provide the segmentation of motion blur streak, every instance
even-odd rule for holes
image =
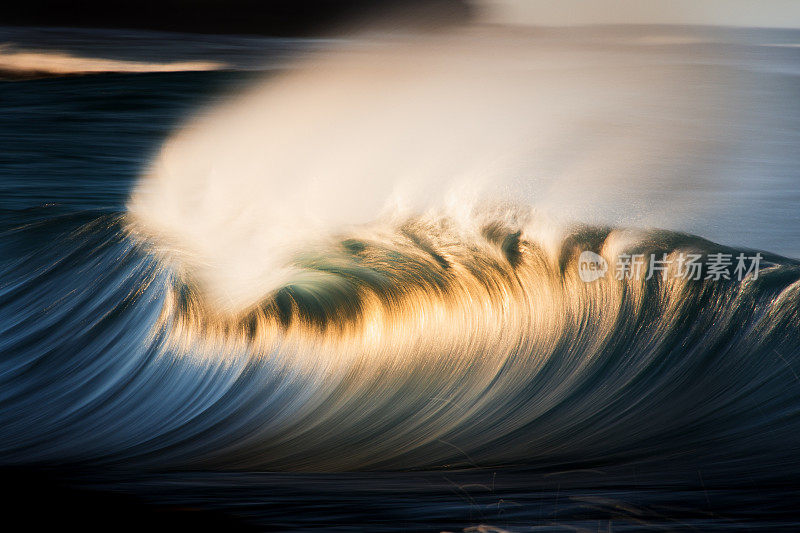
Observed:
[[[391,469],[452,466],[602,464],[623,460],[686,456],[727,473],[745,470],[766,480],[778,473],[752,466],[781,461],[783,472],[797,469],[797,380],[790,370],[798,349],[798,299],[800,268],[797,262],[769,256],[757,280],[738,282],[663,280],[617,282],[613,277],[588,284],[577,278],[578,251],[590,248],[611,260],[618,251],[664,252],[721,250],[703,239],[667,232],[636,233],[584,226],[567,231],[553,251],[531,238],[539,222],[487,217],[482,235],[469,234],[446,219],[411,220],[402,225],[365,228],[321,249],[307,250],[298,267],[304,274],[240,315],[219,315],[179,273],[153,259],[127,238],[117,216],[55,221],[69,252],[61,256],[30,256],[4,271],[3,308],[19,318],[4,335],[3,423],[9,432],[2,449],[4,462],[43,460],[109,462],[155,467],[256,468],[295,470]],[[38,307],[27,306],[37,287],[47,288]],[[31,359],[30,345],[47,348]]]
[[[763,480],[798,472],[798,384],[800,263],[765,252],[759,275],[740,280],[682,280],[670,272],[647,281],[605,278],[586,284],[578,276],[578,255],[587,249],[603,256],[614,271],[618,254],[737,252],[684,232],[628,228],[632,223],[670,227],[719,214],[713,202],[701,208],[688,189],[734,187],[712,163],[714,151],[730,149],[724,130],[730,110],[719,106],[721,71],[646,55],[630,57],[624,49],[548,51],[546,60],[509,38],[472,30],[412,44],[350,42],[190,121],[168,141],[132,193],[127,212],[88,211],[29,219],[4,231],[0,299],[3,321],[0,406],[2,463],[81,462],[139,467],[326,471],[518,465],[548,468],[632,461],[702,463],[706,475]]]
[[[77,57],[67,53],[47,51],[20,50],[4,45],[0,45],[0,74],[7,76],[14,75],[19,76],[81,74],[104,72],[170,72],[218,70],[224,68],[226,64],[212,61],[158,62],[131,61],[86,57]]]

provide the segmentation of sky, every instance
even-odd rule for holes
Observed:
[[[490,20],[496,22],[532,25],[630,24],[687,24],[800,28],[800,0],[482,0],[481,4]]]

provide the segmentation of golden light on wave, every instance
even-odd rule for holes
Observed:
[[[83,57],[65,52],[21,49],[17,49],[8,45],[0,45],[0,72],[10,73],[18,76],[31,75],[45,75],[84,74],[110,72],[144,73],[157,72],[205,71],[222,69],[226,67],[226,63],[213,61],[172,61],[160,62],[127,60],[96,57]]]
[[[346,43],[303,60],[287,71],[195,117],[165,143],[133,193],[127,209],[139,235],[151,236],[154,246],[175,258],[215,309],[236,314],[289,283],[298,284],[310,274],[299,265],[306,250],[329,247],[331,242],[363,225],[393,229],[405,219],[431,213],[453,220],[463,233],[482,231],[472,220],[482,205],[508,201],[521,206],[534,206],[560,226],[564,220],[607,223],[654,223],[694,209],[692,196],[652,206],[651,199],[664,187],[682,191],[685,180],[713,182],[714,175],[692,170],[704,166],[709,149],[693,150],[685,128],[691,127],[693,139],[720,128],[721,112],[705,104],[720,95],[706,83],[683,84],[684,79],[715,75],[690,68],[655,75],[647,69],[648,59],[613,48],[603,51],[548,42],[533,48],[528,35],[473,28],[439,36],[421,37],[412,42],[394,39]],[[653,123],[650,109],[655,98],[668,108],[673,120]]]

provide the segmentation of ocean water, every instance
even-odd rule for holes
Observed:
[[[800,34],[791,31],[660,28],[515,31],[479,28],[438,37],[368,39],[332,42],[74,30],[2,29],[0,102],[0,462],[9,480],[31,479],[30,497],[46,507],[68,492],[91,516],[93,498],[122,493],[171,517],[224,517],[227,526],[268,530],[469,531],[796,531],[800,438],[800,138]],[[761,258],[759,274],[686,280],[671,270],[650,278],[614,278],[622,254],[677,258],[739,253]],[[590,250],[611,265],[607,276],[588,284],[579,277],[580,253]],[[7,56],[22,51],[38,67],[25,70]]]

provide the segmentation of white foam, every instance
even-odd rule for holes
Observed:
[[[680,189],[688,174],[704,163],[706,153],[693,151],[688,135],[700,136],[717,125],[705,102],[719,95],[702,84],[681,83],[688,73],[670,67],[657,71],[653,58],[610,50],[559,48],[540,49],[529,37],[481,29],[405,42],[383,41],[344,46],[305,60],[295,68],[197,117],[167,142],[131,198],[129,209],[142,231],[157,235],[181,256],[195,279],[221,305],[234,308],[250,305],[292,277],[293,254],[352,225],[433,209],[467,220],[474,202],[512,199],[565,217],[587,221],[645,221],[693,208],[686,197],[654,208],[650,200],[664,186]]]

